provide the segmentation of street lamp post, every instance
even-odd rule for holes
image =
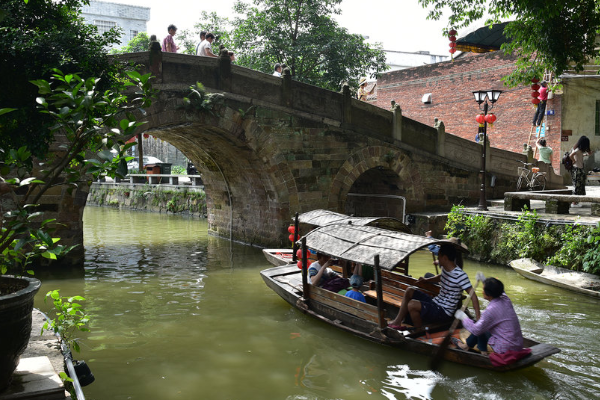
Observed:
[[[486,118],[488,111],[494,107],[494,104],[498,99],[502,91],[498,90],[489,90],[485,91],[472,91],[475,99],[483,113],[484,117],[483,128],[483,140],[479,142],[482,144],[481,175],[481,183],[479,204],[477,208],[480,210],[487,211],[487,204],[485,190],[486,181],[485,177],[486,165],[486,154],[487,132],[487,118]]]

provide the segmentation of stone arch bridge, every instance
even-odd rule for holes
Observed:
[[[444,132],[443,123],[434,128],[404,117],[400,109],[385,110],[351,98],[347,86],[339,94],[295,81],[288,74],[280,78],[231,64],[229,57],[209,58],[179,54],[146,52],[118,56],[120,60],[134,63],[138,72],[155,74],[154,87],[161,92],[148,111],[145,131],[176,146],[193,162],[203,176],[207,198],[209,229],[218,235],[251,244],[270,246],[288,246],[286,228],[295,213],[320,208],[359,215],[402,217],[402,203],[385,197],[403,196],[406,200],[406,212],[447,211],[454,204],[474,205],[478,203],[480,188],[481,145]],[[527,155],[492,148],[487,151],[487,183],[494,176],[495,186],[487,188],[488,198],[501,197],[503,193],[514,189],[519,158],[526,161]],[[219,101],[204,107],[185,106],[184,99],[189,93],[189,86],[201,82],[208,92],[219,93]],[[563,181],[548,168],[552,186],[561,186]],[[381,197],[366,197],[375,194]]]

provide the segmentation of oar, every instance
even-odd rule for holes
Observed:
[[[460,320],[455,318],[447,334],[442,342],[439,347],[437,352],[434,356],[431,362],[430,367],[431,371],[437,371],[443,359],[444,352],[445,352],[450,342],[452,335],[458,324]],[[475,292],[480,282],[484,282],[485,278],[484,274],[481,272],[477,272],[476,277],[477,281],[473,290],[473,295],[477,295]],[[461,309],[463,313],[468,306],[471,300],[471,295],[469,295]]]

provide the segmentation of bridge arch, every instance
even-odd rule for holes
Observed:
[[[219,105],[205,111],[183,110],[181,98],[171,98],[164,92],[148,111],[147,122],[144,126],[145,132],[172,144],[191,160],[203,177],[207,201],[209,230],[218,235],[249,244],[281,244],[280,229],[273,229],[273,225],[283,225],[289,222],[290,209],[298,209],[297,189],[285,157],[268,151],[264,142],[269,134],[252,118],[248,118],[241,109],[237,110],[225,105]]]
[[[372,197],[363,197],[367,195],[382,195],[403,196],[407,202],[407,210],[411,210],[413,204],[422,200],[424,193],[421,177],[419,173],[418,166],[412,159],[410,152],[386,146],[372,146],[363,148],[350,155],[334,178],[328,206],[330,209],[334,209],[351,214],[402,217],[402,202],[395,199]]]

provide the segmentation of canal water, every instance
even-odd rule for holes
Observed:
[[[86,262],[84,275],[74,278],[45,278],[35,306],[49,313],[50,305],[43,302],[44,293],[59,287],[63,297],[78,294],[87,298],[85,305],[92,317],[91,332],[82,335],[82,352],[75,358],[86,359],[97,380],[83,389],[87,399],[104,400],[138,399],[143,400],[200,399],[221,400],[406,399],[516,399],[588,399],[600,397],[600,363],[599,359],[600,309],[598,300],[523,279],[507,267],[466,262],[465,270],[473,280],[477,271],[502,279],[520,317],[524,336],[560,347],[562,352],[522,371],[497,373],[449,363],[443,364],[439,374],[427,370],[429,358],[375,344],[341,332],[294,309],[265,286],[259,274],[260,270],[269,267],[260,250],[207,235],[206,221],[178,216],[87,207],[84,214]],[[411,275],[418,276],[431,269],[431,255],[424,250],[411,258]]]

